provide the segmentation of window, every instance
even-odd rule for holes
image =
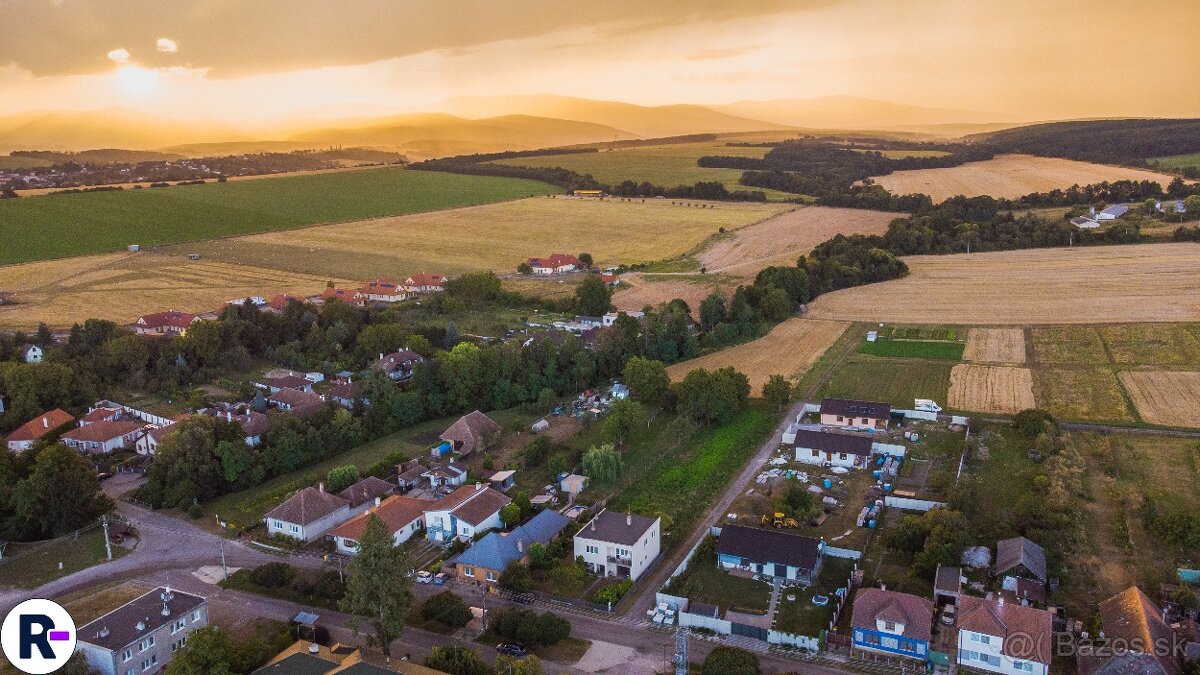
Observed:
[[[170,631],[173,635],[174,634],[186,627],[186,618],[182,618],[177,621],[171,624]]]
[[[487,581],[492,581],[492,582],[496,581],[496,576],[494,572],[493,571],[489,571],[486,573],[486,577]]]
[[[157,665],[157,655],[153,655],[149,658],[144,660],[141,665],[143,671],[147,671],[153,668]]]
[[[195,623],[201,620],[201,610],[195,610],[192,615],[192,622]]]
[[[820,456],[820,452],[819,450],[815,448],[811,450],[811,455],[814,457],[818,457]]]
[[[463,566],[463,575],[470,577],[474,577],[474,572],[473,567],[467,566]]]
[[[176,642],[171,645],[171,651],[174,652],[181,648],[186,644],[188,637],[184,635],[180,640]]]
[[[990,644],[990,636],[974,633],[970,633],[970,641],[982,644]]]
[[[300,526],[293,523],[290,527],[290,531],[293,533],[299,533],[300,531]]]
[[[132,659],[133,655],[133,648],[127,648],[123,653],[123,661],[128,661]]]
[[[1026,672],[1033,672],[1033,665],[1031,662],[1014,660],[1013,665],[1016,670],[1020,670]]]
[[[896,623],[892,621],[888,621],[884,620],[884,630],[888,632],[895,632],[896,628]]]
[[[587,545],[586,548],[586,552],[592,554],[597,554],[598,552],[598,547],[593,545]]]
[[[843,422],[845,421],[843,416],[837,416],[837,422]]]

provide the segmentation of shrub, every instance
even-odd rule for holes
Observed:
[[[632,580],[626,579],[613,584],[609,585],[597,591],[591,598],[593,602],[600,604],[609,604],[616,605],[624,595],[628,592],[632,585]]]
[[[757,656],[746,650],[734,647],[724,646],[718,646],[709,653],[702,664],[701,671],[702,675],[758,675],[761,671]]]
[[[529,569],[523,565],[520,561],[511,561],[503,571],[498,582],[501,588],[519,593],[528,591],[532,586],[533,580]]]
[[[512,607],[501,610],[493,615],[492,629],[500,636],[517,641],[527,646],[553,645],[568,637],[571,629],[569,621],[548,612],[538,614],[531,610]]]
[[[421,605],[420,615],[423,620],[439,623],[452,630],[466,626],[472,619],[472,614],[470,609],[459,596],[449,591],[443,591],[430,597]]]
[[[295,578],[296,570],[286,563],[278,562],[271,562],[252,569],[248,577],[251,583],[264,588],[282,588],[291,584]]]
[[[328,492],[335,494],[341,492],[355,483],[359,480],[359,471],[356,465],[345,465],[330,469],[326,477],[326,488]]]
[[[195,519],[200,519],[204,514],[203,509],[198,503],[194,503],[188,508],[187,512],[190,518]]]

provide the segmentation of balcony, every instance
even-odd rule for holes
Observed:
[[[614,555],[607,555],[607,562],[619,565],[628,566],[632,566],[632,559],[629,557],[622,557]]]

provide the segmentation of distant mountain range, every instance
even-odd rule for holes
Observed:
[[[20,149],[77,150],[96,148],[158,149],[189,154],[206,154],[319,148],[331,145],[376,147],[404,152],[413,158],[536,148],[701,133],[733,133],[758,131],[889,130],[945,136],[1006,128],[1020,122],[981,112],[939,109],[845,96],[741,102],[715,106],[685,104],[652,106],[549,95],[451,98],[418,111],[371,104],[356,106],[324,106],[268,123],[243,124],[178,120],[119,109],[22,115],[0,119],[0,153]]]

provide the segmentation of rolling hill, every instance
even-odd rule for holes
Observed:
[[[737,102],[724,105],[712,106],[714,110],[731,115],[752,118],[787,126],[847,129],[888,129],[903,127],[949,124],[970,124],[1004,122],[1003,116],[985,112],[931,108],[850,96],[827,96],[814,98],[796,98]]]

